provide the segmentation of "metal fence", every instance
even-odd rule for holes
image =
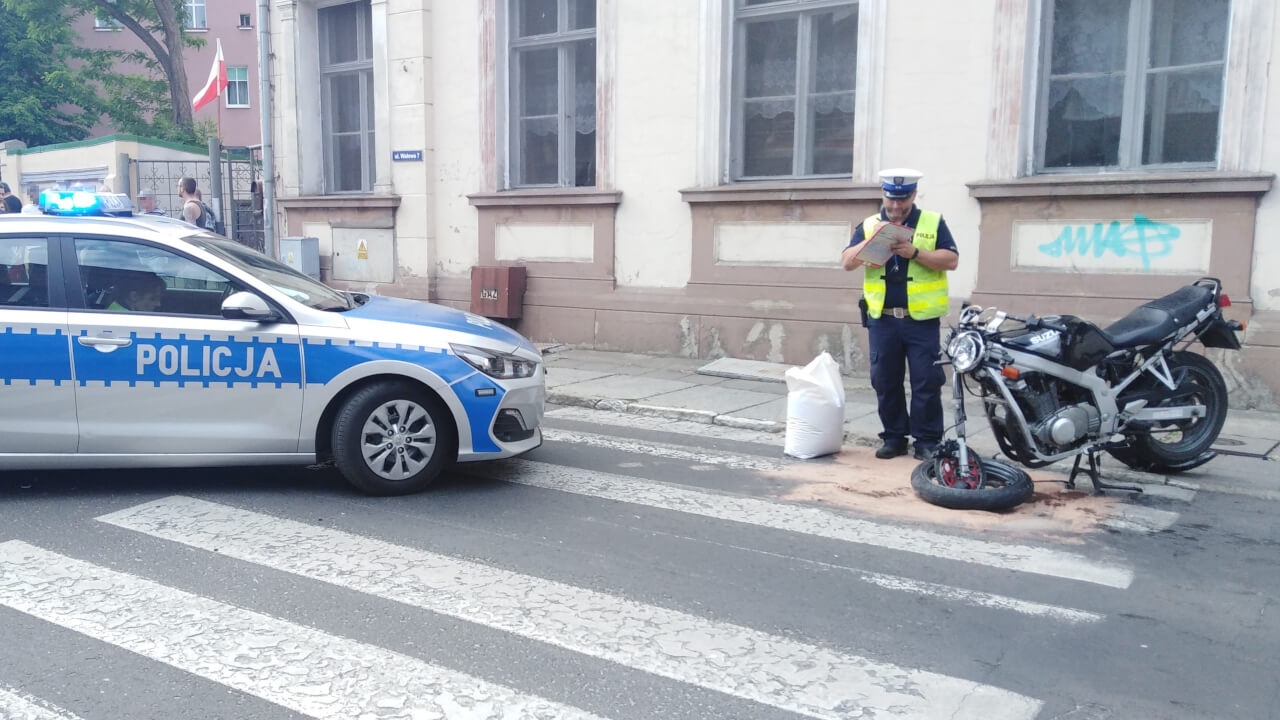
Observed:
[[[218,218],[222,219],[226,235],[237,242],[260,251],[265,251],[263,215],[261,161],[261,148],[223,148],[220,171],[222,191],[215,205],[215,194],[211,187],[211,166],[209,160],[130,160],[138,180],[138,187],[133,189],[134,197],[141,189],[150,189],[155,193],[156,207],[172,217],[180,217],[183,200],[178,194],[178,180],[183,177],[191,177],[195,179],[203,201],[213,208]]]

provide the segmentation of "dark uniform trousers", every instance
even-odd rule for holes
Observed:
[[[892,308],[885,308],[881,318],[868,318],[868,334],[872,385],[877,394],[879,416],[884,430],[880,437],[888,442],[905,442],[909,433],[918,443],[935,444],[941,440],[943,433],[943,415],[941,399],[941,389],[945,381],[944,369],[936,362],[940,357],[940,318],[925,320],[891,317]],[[911,383],[911,400],[909,414],[904,387],[904,374],[908,369]]]

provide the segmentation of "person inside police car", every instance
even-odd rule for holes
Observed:
[[[166,288],[164,280],[159,276],[152,273],[148,273],[139,277],[118,283],[113,290],[112,295],[113,299],[106,310],[115,311],[155,312],[160,308]]]
[[[924,174],[913,169],[885,169],[879,175],[884,200],[880,212],[858,224],[841,258],[845,271],[864,267],[863,296],[868,337],[872,385],[877,395],[882,444],[875,452],[877,458],[887,459],[907,454],[907,435],[913,436],[916,459],[930,458],[944,434],[941,389],[946,379],[942,367],[936,364],[940,356],[941,317],[949,312],[949,292],[947,274],[958,266],[958,250],[950,231],[940,213],[924,210],[915,205],[917,186]],[[884,266],[867,264],[856,257],[883,222],[900,224],[914,230],[911,240],[896,240],[890,249],[892,254]],[[907,369],[910,375],[911,397],[909,409],[903,385]]]

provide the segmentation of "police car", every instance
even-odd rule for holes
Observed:
[[[308,464],[332,459],[349,483],[370,494],[387,495],[421,491],[451,463],[506,458],[538,447],[546,384],[540,353],[525,337],[486,318],[431,303],[337,291],[262,254],[178,220],[133,214],[127,196],[48,190],[40,199],[44,214],[0,215],[0,470]]]

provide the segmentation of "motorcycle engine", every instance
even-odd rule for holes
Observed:
[[[1032,426],[1032,433],[1035,438],[1046,445],[1065,447],[1073,444],[1090,433],[1096,433],[1100,428],[1101,416],[1096,407],[1087,403],[1080,403],[1058,409]]]

